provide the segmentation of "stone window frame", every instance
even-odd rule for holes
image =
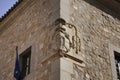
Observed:
[[[23,77],[23,73],[21,79],[23,80],[24,78],[28,76],[31,72],[31,63],[32,59],[31,61],[32,50],[32,46],[29,47],[23,51],[21,53],[19,56],[20,61],[20,65],[21,71],[22,71],[23,61],[22,61],[24,56],[28,55],[27,56],[26,58],[27,58],[31,59],[28,61],[30,61],[28,66],[29,70],[28,69],[29,72],[25,75]],[[24,57],[24,59],[25,59],[25,58]],[[25,64],[24,63],[24,65],[25,65]],[[22,72],[21,72],[21,73],[22,73]]]
[[[115,64],[115,60],[114,51],[118,52],[119,54],[120,52],[120,48],[117,47],[111,44],[109,44],[109,48],[110,60],[111,64],[112,74],[113,80],[118,80],[117,77],[117,73]]]

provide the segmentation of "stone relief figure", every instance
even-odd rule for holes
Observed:
[[[80,50],[80,48],[81,44],[80,39],[78,35],[77,29],[74,25],[67,23],[62,19],[60,19],[56,21],[56,27],[57,25],[56,32],[58,32],[54,34],[58,34],[59,32],[59,36],[61,40],[61,48],[62,52],[67,53],[72,49],[74,49],[77,54]]]

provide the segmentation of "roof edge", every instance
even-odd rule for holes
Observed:
[[[15,4],[13,4],[13,5],[9,10],[8,8],[8,12],[7,10],[6,13],[0,18],[0,22],[2,22],[13,10],[24,0],[18,0],[18,2],[17,0]]]

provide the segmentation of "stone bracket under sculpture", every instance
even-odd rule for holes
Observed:
[[[81,64],[81,63],[85,63],[83,62],[83,58],[79,57],[81,56],[80,52],[81,54],[81,45],[80,34],[79,36],[77,27],[69,23],[67,23],[62,19],[57,19],[54,24],[53,27],[55,31],[53,36],[52,37],[54,41],[55,38],[59,39],[58,42],[60,41],[60,46],[58,52],[56,53],[51,54],[49,57],[45,58],[42,62],[43,64],[49,61],[54,57],[56,56],[57,57],[65,57],[70,59]]]

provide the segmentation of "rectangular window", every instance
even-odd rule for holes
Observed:
[[[115,51],[114,50],[115,62],[115,63],[117,75],[118,80],[120,80],[120,53],[119,53]]]
[[[120,80],[120,48],[115,46],[110,43],[109,44],[109,52],[111,65],[112,77],[113,79],[111,80]]]
[[[31,56],[31,47],[29,48],[23,52],[20,56],[20,63],[22,76],[22,79],[29,74],[30,74],[30,70]]]

